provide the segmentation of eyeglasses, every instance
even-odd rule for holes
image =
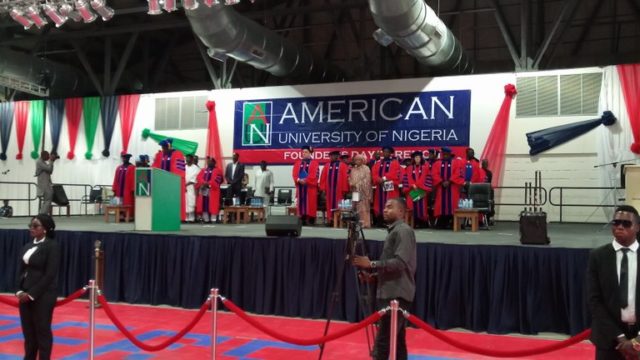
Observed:
[[[612,227],[614,227],[621,226],[625,228],[629,228],[633,225],[632,221],[628,220],[623,220],[615,219],[617,220],[612,220],[610,223]]]
[[[42,225],[40,224],[28,224],[28,228],[33,229],[40,227],[42,227]]]

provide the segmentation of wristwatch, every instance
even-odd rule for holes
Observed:
[[[376,269],[378,264],[377,263],[376,261],[371,261],[370,264],[371,269]]]

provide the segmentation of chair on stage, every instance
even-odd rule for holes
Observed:
[[[473,203],[473,209],[477,210],[482,216],[480,221],[485,229],[489,229],[487,215],[491,213],[493,202],[491,198],[491,183],[472,183],[469,187],[468,194],[468,198],[472,199]]]
[[[94,215],[101,214],[103,209],[104,204],[109,204],[110,198],[104,196],[107,192],[103,186],[97,185],[92,187],[88,195],[82,196],[81,201],[81,205],[85,205],[85,215],[89,214],[88,213],[88,205],[93,204],[98,211],[94,211]]]

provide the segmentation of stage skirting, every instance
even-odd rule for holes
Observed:
[[[130,233],[75,232],[59,231],[56,236],[63,249],[62,266],[60,270],[60,295],[67,295],[86,284],[92,275],[92,256],[94,240],[102,240],[105,253],[105,291],[108,301],[198,308],[213,287],[244,309],[253,313],[324,319],[343,255],[344,240],[319,238],[277,238],[195,237]],[[589,327],[586,299],[585,279],[589,249],[478,245],[452,245],[432,243],[418,243],[417,293],[412,312],[436,327],[443,329],[460,327],[475,331],[533,334],[543,332],[575,334]],[[29,239],[26,230],[0,230],[0,292],[13,292],[20,249]],[[355,321],[361,318],[353,270],[349,268],[334,311],[334,319]],[[369,252],[375,259],[382,250],[382,242],[368,241]]]

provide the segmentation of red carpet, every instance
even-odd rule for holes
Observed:
[[[97,359],[209,359],[211,315],[207,313],[191,332],[177,343],[162,351],[150,353],[139,350],[120,333],[102,311],[97,310],[96,351]],[[304,347],[286,344],[275,340],[256,330],[234,315],[226,312],[218,315],[218,359],[264,359],[273,360],[318,359],[318,347]],[[124,305],[114,305],[113,309],[116,315],[128,329],[146,343],[157,344],[182,329],[195,316],[196,310]],[[57,359],[87,359],[88,311],[87,302],[77,301],[56,309],[54,316],[54,329],[55,341],[53,357]],[[407,336],[410,358],[414,360],[455,359],[489,359],[489,357],[465,353],[433,338],[421,330],[408,329]],[[0,359],[19,359],[22,352],[22,338],[17,309],[0,303]],[[488,348],[510,350],[535,348],[553,342],[542,338],[491,335],[455,332],[448,332],[459,340]],[[260,316],[260,322],[290,336],[302,338],[319,337],[322,333],[325,322],[321,320],[310,320]],[[324,359],[368,359],[365,332],[361,331],[326,344]],[[519,359],[593,359],[594,348],[589,342],[583,342],[561,351]],[[333,322],[330,332],[343,328],[348,324]]]

